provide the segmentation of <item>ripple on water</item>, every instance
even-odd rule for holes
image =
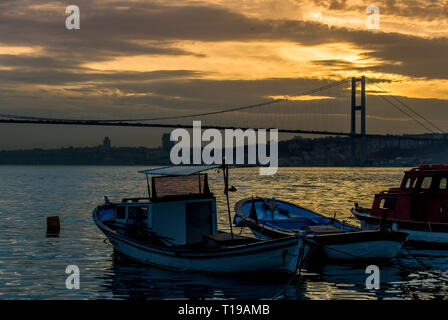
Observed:
[[[111,247],[103,243],[104,237],[91,221],[91,211],[107,194],[111,200],[119,200],[123,197],[146,195],[146,185],[138,171],[140,167],[50,166],[0,166],[2,181],[0,188],[0,230],[0,299],[193,299],[242,299],[273,298],[279,291],[284,299],[433,299],[448,296],[448,256],[443,252],[412,252],[425,264],[433,266],[435,270],[425,271],[422,266],[406,253],[392,264],[381,266],[381,287],[378,291],[365,289],[365,265],[330,265],[305,271],[299,280],[293,282],[285,288],[285,281],[274,279],[247,279],[198,275],[185,273],[175,273],[133,263],[113,253]],[[240,168],[231,171],[231,184],[238,188],[238,192],[231,194],[231,208],[241,197],[262,196],[288,200],[330,216],[336,214],[339,219],[348,219],[353,202],[369,207],[376,192],[395,186],[402,177],[403,168],[280,168],[278,174],[272,177],[259,176],[257,168]],[[229,230],[221,176],[211,172],[210,179],[212,190],[218,198],[217,202],[219,213],[218,221],[221,229]],[[71,264],[79,265],[81,275],[81,289],[74,291],[65,289],[65,268]],[[45,218],[50,215],[59,215],[61,220],[61,234],[59,238],[46,238]],[[243,234],[250,234],[249,230],[243,230]]]

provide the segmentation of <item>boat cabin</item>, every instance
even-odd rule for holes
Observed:
[[[405,172],[403,179],[399,188],[392,188],[375,195],[371,211],[371,215],[381,217],[386,209],[388,219],[407,220],[422,222],[448,223],[448,165],[444,164],[433,164],[431,165],[422,165]]]
[[[207,174],[200,172],[218,166],[193,166],[191,167],[171,167],[151,170],[139,171],[146,174],[149,198],[135,198],[123,199],[121,203],[114,203],[114,223],[123,225],[123,231],[130,227],[146,230],[162,239],[166,239],[170,244],[181,245],[192,245],[204,242],[204,236],[218,234],[216,206],[216,199],[209,189]],[[148,181],[151,174],[151,182]]]

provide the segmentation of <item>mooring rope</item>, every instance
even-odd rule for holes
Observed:
[[[295,269],[300,271],[297,273],[299,274],[295,273],[276,295],[274,295],[272,299],[276,299],[284,292],[294,279],[301,278],[301,270],[303,263],[311,254],[316,248],[320,248],[324,246],[324,244],[315,241],[309,238],[305,235],[303,239],[303,244],[300,251],[299,258],[297,264],[301,264]],[[419,259],[407,248],[403,245],[402,249],[406,250],[410,256],[416,261],[426,270],[431,270],[431,268],[425,264]],[[337,252],[351,256],[357,259],[363,259],[363,257],[356,255],[334,248],[326,247],[326,249],[332,250]],[[305,242],[316,244],[309,250],[305,259],[302,258],[305,245]],[[400,264],[400,267],[392,265],[388,267],[390,267],[400,271],[404,269],[409,271],[410,269],[405,267]],[[417,275],[422,285],[423,284],[423,280],[420,274],[417,271]]]
[[[429,270],[432,268],[426,265],[412,253],[409,249],[404,246],[403,247],[413,259],[417,261],[425,270]]]
[[[298,254],[298,258],[296,264],[296,270],[294,274],[282,288],[279,292],[272,297],[272,301],[278,298],[287,288],[291,283],[294,280],[301,277],[301,271],[303,264],[303,263],[309,256],[312,249],[313,251],[314,245],[307,254],[305,258],[303,256],[306,243],[308,240],[305,234],[300,237],[302,240],[302,245],[300,249]],[[297,275],[297,270],[299,270],[298,274]]]

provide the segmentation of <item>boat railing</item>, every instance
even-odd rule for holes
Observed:
[[[122,199],[122,203],[126,203],[130,202],[135,203],[140,203],[138,202],[144,200],[148,201],[151,200],[147,197],[134,197],[132,198],[124,198]]]
[[[412,193],[410,192],[396,191],[392,191],[388,190],[390,191],[382,191],[377,194],[379,195],[384,196],[408,196]]]
[[[177,201],[190,200],[211,199],[215,198],[214,197],[213,193],[203,194],[197,194],[193,193],[191,194],[171,195],[167,195],[160,197],[151,197],[150,202],[154,203],[161,202]]]

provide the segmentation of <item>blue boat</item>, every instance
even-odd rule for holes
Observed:
[[[305,231],[307,235],[307,240],[311,247],[318,248],[313,250],[319,258],[342,260],[375,259],[392,259],[398,254],[407,238],[407,234],[388,230],[375,230],[363,231],[359,228],[336,219],[327,217],[295,204],[273,198],[272,199],[258,198],[248,198],[238,201],[235,205],[234,223],[241,227],[249,227],[254,235],[260,239],[277,239]]]

